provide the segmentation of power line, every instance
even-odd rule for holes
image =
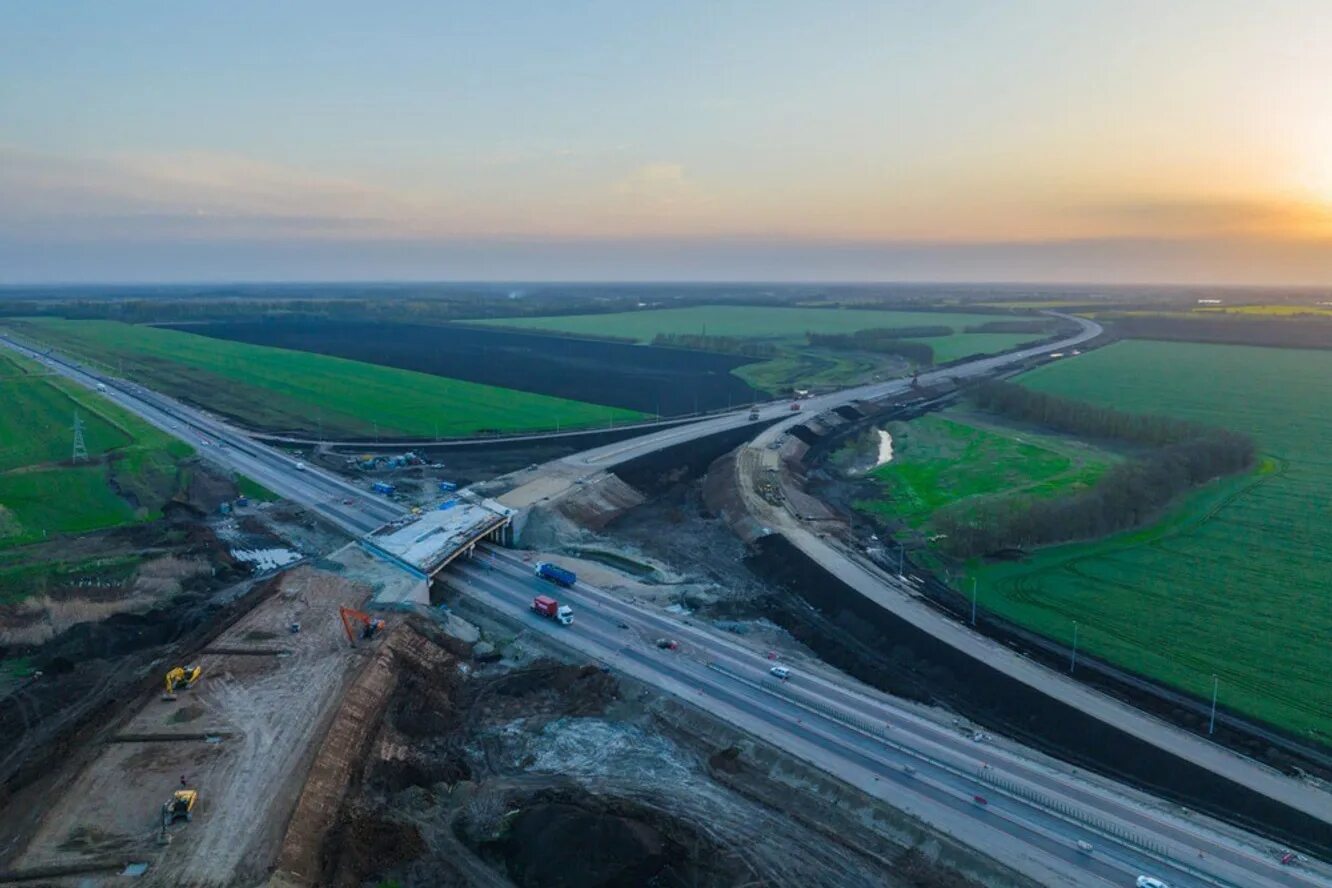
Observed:
[[[73,423],[73,432],[72,461],[77,462],[88,459],[89,455],[84,438],[84,424],[75,409]]]

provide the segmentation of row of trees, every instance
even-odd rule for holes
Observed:
[[[1131,413],[1096,404],[1044,393],[1018,384],[999,380],[987,380],[969,389],[966,398],[978,408],[1023,422],[1038,424],[1063,433],[1085,437],[1114,440],[1155,446],[1193,439],[1220,432],[1200,424],[1159,415]]]
[[[976,325],[970,325],[964,328],[966,333],[999,333],[1022,334],[1047,334],[1052,332],[1056,322],[1044,319],[1032,319],[1030,320],[1008,320],[992,321]]]
[[[859,351],[900,356],[916,364],[928,365],[933,363],[934,352],[932,346],[922,342],[907,341],[895,335],[900,330],[927,330],[942,329],[944,333],[912,333],[913,336],[949,335],[952,328],[921,328],[883,328],[864,330],[849,334],[830,334],[806,333],[807,340],[811,346],[847,351]]]
[[[665,347],[682,348],[761,358],[773,357],[777,352],[776,348],[768,343],[728,336],[715,336],[699,334],[661,333],[654,337],[652,345]]]
[[[1098,436],[1154,445],[1148,452],[1111,467],[1093,486],[1067,496],[1052,498],[1017,495],[959,503],[937,512],[932,522],[945,550],[956,557],[971,557],[1014,548],[1024,548],[1098,537],[1138,527],[1154,519],[1174,498],[1213,479],[1249,470],[1257,455],[1253,439],[1234,432],[1157,416],[1137,416],[1072,400],[1041,395],[1009,383],[986,383],[972,391],[973,402],[998,406],[997,412],[1031,421],[1041,416],[1051,417],[1047,425],[1059,430]]]

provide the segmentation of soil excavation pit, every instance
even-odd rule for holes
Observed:
[[[316,748],[350,678],[373,652],[373,645],[354,648],[347,642],[338,613],[339,604],[359,605],[369,590],[333,574],[302,566],[283,576],[276,592],[218,639],[217,647],[245,647],[256,632],[279,638],[288,655],[280,657],[205,655],[199,659],[205,671],[199,684],[167,703],[156,690],[119,733],[198,736],[214,731],[227,735],[221,739],[109,743],[56,799],[13,869],[94,864],[112,854],[151,862],[150,884],[220,885],[261,880],[276,851]],[[157,845],[161,806],[183,779],[200,794],[191,822],[180,821],[171,829],[173,841],[165,847]],[[301,624],[300,633],[287,633],[293,620]]]

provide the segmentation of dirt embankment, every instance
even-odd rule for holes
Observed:
[[[321,846],[319,873],[280,883],[350,886],[389,880],[405,886],[607,885],[728,886],[747,883],[801,886],[966,886],[1023,883],[991,869],[984,880],[972,881],[938,862],[954,852],[917,832],[884,830],[879,820],[857,813],[849,786],[832,802],[817,797],[828,786],[814,777],[803,787],[793,775],[802,771],[771,750],[762,751],[704,716],[595,668],[542,660],[474,667],[464,646],[438,635],[432,624],[414,622],[403,631],[418,633],[410,644],[393,644],[396,679],[361,768],[352,770],[349,789]]]

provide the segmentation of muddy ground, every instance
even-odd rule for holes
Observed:
[[[342,603],[358,604],[370,590],[332,572],[301,565],[268,582],[255,606],[204,647],[190,652],[204,671],[199,683],[166,701],[153,681],[107,722],[107,729],[62,766],[56,790],[41,793],[42,804],[8,806],[2,822],[27,821],[23,839],[3,864],[22,874],[56,867],[95,872],[107,859],[150,863],[149,885],[213,885],[256,884],[264,880],[320,735],[340,703],[345,683],[373,651],[347,643],[338,609]],[[160,805],[183,785],[200,793],[191,820],[161,831]],[[289,632],[291,622],[300,622],[300,632]],[[22,797],[33,800],[35,785]]]
[[[298,554],[329,552],[334,535],[300,510],[284,504],[256,505],[229,516],[218,515],[216,499],[236,495],[224,478],[191,483],[191,496],[171,503],[159,521],[47,543],[59,549],[23,553],[25,557],[139,558],[132,570],[110,577],[76,575],[70,583],[0,610],[0,661],[17,666],[0,683],[0,811],[0,869],[7,863],[26,824],[7,815],[24,807],[17,800],[38,794],[58,766],[87,753],[90,743],[106,733],[129,700],[160,688],[164,671],[194,651],[272,592],[261,565],[243,560],[246,551],[283,548]]]
[[[470,661],[467,647],[437,633],[429,624],[413,624],[432,644],[396,661],[398,679],[362,770],[323,845],[318,884],[345,886],[394,882],[402,886],[497,885],[540,886],[690,886],[781,885],[980,886],[937,862],[941,846],[927,843],[917,850],[877,819],[869,800],[835,805],[804,781],[811,777],[770,750],[712,723],[705,715],[594,667],[559,662],[500,624],[486,627],[505,655],[500,663],[482,667]]]

